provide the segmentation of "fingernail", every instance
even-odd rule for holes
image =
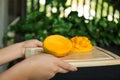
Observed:
[[[77,71],[77,67],[76,67],[72,65],[71,68],[72,71]]]
[[[77,71],[78,70],[77,67],[74,67],[74,71]]]

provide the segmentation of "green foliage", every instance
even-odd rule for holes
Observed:
[[[120,0],[103,0],[113,6],[114,8],[120,10],[119,4],[120,6]]]
[[[49,17],[45,16],[44,12],[39,12],[37,11],[30,14],[20,22],[18,24],[10,26],[9,29],[9,31],[11,31],[15,32],[16,36],[11,38],[13,39],[14,37],[15,42],[17,41],[15,37],[19,35],[22,35],[23,39],[22,40],[37,39],[41,40],[42,42],[48,35],[55,34],[60,34],[65,36],[69,38],[73,37],[74,36],[86,36],[91,40],[94,45],[105,45],[109,46],[111,44],[115,44],[120,45],[120,20],[119,23],[115,23],[114,21],[108,21],[107,18],[102,18],[98,20],[99,19],[95,18],[92,20],[88,20],[83,17],[78,17],[77,14],[78,16],[77,12],[71,12],[67,18],[61,18],[58,16],[51,16]],[[6,35],[5,35],[4,39],[5,41],[10,40],[10,37]]]

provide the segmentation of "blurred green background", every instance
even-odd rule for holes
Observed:
[[[18,23],[14,25],[10,25],[8,28],[8,31],[4,36],[3,40],[6,45],[7,45],[18,42],[31,39],[37,39],[43,41],[48,35],[55,34],[59,34],[67,37],[70,38],[77,35],[78,36],[85,36],[89,38],[92,42],[93,45],[103,46],[120,45],[120,10],[119,5],[120,1],[118,0],[73,0],[26,0],[26,14]]]

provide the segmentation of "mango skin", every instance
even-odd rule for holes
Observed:
[[[53,55],[58,57],[62,57],[67,55],[71,50],[72,48],[72,44],[71,40],[70,40],[67,38],[63,36],[59,35],[51,35],[47,37],[46,37],[44,41],[43,42],[43,48],[45,52]]]

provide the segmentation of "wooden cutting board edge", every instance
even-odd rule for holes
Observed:
[[[74,61],[76,62],[72,61],[65,61],[77,67],[89,67],[102,66],[107,66],[116,65],[120,65],[120,56],[117,55],[109,51],[99,47],[95,46],[95,48],[97,48],[99,50],[104,52],[109,55],[113,57],[114,59],[103,60],[89,61]]]
[[[107,54],[108,55],[112,56],[113,58],[113,59],[99,60],[95,60],[91,61],[93,60],[83,61],[75,61],[63,60],[77,67],[90,67],[101,66],[105,66],[116,65],[120,65],[120,56],[117,55],[111,52],[96,46],[95,47],[95,48]],[[26,54],[28,57],[30,56],[27,54],[31,53],[29,54],[34,55],[35,49],[36,51],[40,51],[43,49],[41,48],[28,48],[28,50],[26,50]]]

